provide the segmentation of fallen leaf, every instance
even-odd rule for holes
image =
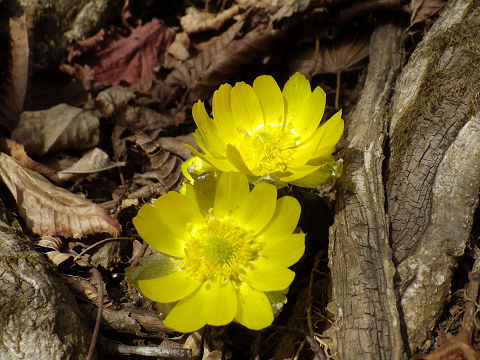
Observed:
[[[9,18],[9,26],[11,49],[11,53],[10,66],[6,77],[1,81],[0,90],[0,124],[9,131],[13,130],[17,124],[24,102],[29,78],[30,66],[30,55],[29,36],[33,27],[33,15],[32,17],[33,8],[29,8],[19,18]]]
[[[475,350],[472,346],[470,337],[472,336],[466,329],[462,329],[457,335],[446,342],[443,346],[427,356],[423,357],[424,360],[442,360],[446,359],[457,360],[480,360],[480,353]]]
[[[34,233],[39,235],[58,236],[80,238],[89,235],[101,233],[107,233],[117,237],[122,230],[119,223],[108,215],[105,209],[80,196],[74,194],[62,188],[56,186],[40,175],[22,167],[8,155],[0,152],[0,177],[11,192],[17,203],[19,213],[25,221],[27,227]]]
[[[47,257],[57,266],[58,266],[68,260],[72,260],[74,256],[73,254],[68,254],[61,251],[61,249],[63,246],[63,240],[57,237],[46,236],[42,236],[42,238],[38,241],[37,245],[50,250],[46,252]]]
[[[237,21],[221,34],[196,47],[201,51],[193,58],[185,61],[177,66],[163,81],[152,88],[152,97],[156,98],[165,103],[169,103],[183,90],[188,90],[188,102],[193,102],[200,98],[209,97],[215,88],[226,81],[230,75],[234,73],[240,68],[253,61],[268,50],[273,41],[283,34],[287,27],[278,25],[281,21],[305,10],[310,0],[304,0],[300,4],[294,1],[281,1],[279,5],[266,8],[260,6],[251,8],[237,17]]]
[[[369,56],[369,36],[363,35],[352,39],[345,39],[338,41],[331,42],[326,40],[320,46],[318,56],[315,56],[315,49],[310,47],[303,50],[298,51],[289,63],[291,72],[299,72],[313,76],[320,74],[335,74],[339,72],[346,72],[356,70],[363,66],[363,61]]]
[[[123,109],[128,103],[130,101],[135,98],[135,92],[130,88],[125,87],[121,86],[113,86],[109,88],[100,92],[97,96],[95,100],[96,104],[99,108],[101,112],[103,117],[109,117]]]
[[[99,305],[99,295],[97,287],[91,282],[94,280],[88,280],[79,276],[70,275],[64,274],[60,274],[66,283],[73,293],[80,297],[84,299],[90,300],[94,304]],[[114,310],[116,309],[116,307],[111,299],[109,298],[105,284],[103,284],[104,288],[103,305],[104,308]]]
[[[28,153],[34,156],[41,156],[48,152],[64,149],[86,149],[91,148],[97,145],[99,140],[99,115],[93,110],[87,110],[75,107],[65,104],[60,104],[49,109],[38,111],[24,111],[21,115],[19,124],[12,133],[12,139],[24,145]]]
[[[105,152],[98,148],[94,148],[83,155],[81,159],[80,159],[69,167],[57,173],[58,179],[62,181],[71,181],[87,174],[97,173],[103,171],[109,170],[117,167],[121,167],[125,165],[125,162],[114,162],[110,160],[109,156]]]
[[[0,138],[0,150],[10,156],[22,166],[46,177],[51,181],[58,184],[57,171],[52,168],[41,163],[35,161],[29,157],[24,148],[24,145],[18,143],[10,139]]]
[[[423,22],[438,12],[443,8],[445,4],[445,0],[411,0],[410,7],[412,12],[410,20],[410,25],[407,30],[409,30],[416,24]]]
[[[201,11],[194,7],[188,7],[186,10],[186,14],[180,18],[180,23],[186,33],[189,34],[197,33],[207,31],[218,31],[227,22],[232,20],[233,16],[237,15],[240,11],[239,5],[235,5],[217,14],[210,13],[206,11]]]
[[[190,44],[190,40],[188,36],[185,32],[177,33],[174,40],[170,45],[167,51],[168,54],[179,60],[187,60],[190,56],[189,48]]]
[[[70,43],[68,49],[69,53],[67,62],[60,66],[61,70],[81,81],[84,87],[88,90],[126,83],[133,86],[144,86],[150,84],[155,80],[152,70],[162,64],[165,51],[174,38],[174,31],[163,24],[162,20],[154,19],[147,24],[128,29],[114,28],[108,31],[102,30],[92,37],[81,41],[74,41]]]

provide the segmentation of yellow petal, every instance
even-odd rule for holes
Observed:
[[[184,257],[184,241],[187,235],[186,228],[186,223],[197,223],[201,221],[203,217],[196,206],[190,200],[176,192],[170,192],[153,201],[153,204],[145,204],[134,218],[133,223],[139,234],[150,246],[163,253],[180,258]]]
[[[287,115],[287,121],[292,122],[293,118],[301,109],[306,100],[310,97],[311,93],[311,89],[310,84],[303,74],[298,72],[293,75],[290,78],[286,83],[283,89],[282,93],[286,103]]]
[[[255,268],[247,273],[245,280],[254,289],[262,291],[273,291],[282,290],[288,287],[292,282],[295,276],[294,272],[286,267],[262,256],[255,262]]]
[[[312,93],[296,114],[292,114],[292,122],[294,131],[301,136],[302,139],[307,139],[311,136],[315,129],[317,129],[322,119],[326,102],[326,93],[318,86]]]
[[[279,180],[290,183],[292,181],[302,178],[311,174],[319,169],[319,166],[312,165],[308,164],[295,168],[287,168],[291,173],[291,175],[284,177],[283,177]]]
[[[335,146],[338,142],[343,132],[344,128],[344,122],[342,118],[342,111],[340,110],[335,114],[320,127],[323,133],[323,135],[318,146],[311,158],[316,158],[325,156],[330,154],[335,150]]]
[[[305,141],[293,149],[296,151],[292,155],[289,163],[297,167],[304,165],[310,160],[314,157],[315,152],[319,146],[320,141],[324,138],[325,133],[325,129],[319,126],[314,132],[309,139]]]
[[[263,292],[252,289],[248,284],[244,283],[239,287],[237,294],[238,296],[238,309],[235,317],[235,321],[252,330],[260,330],[270,325],[273,321],[273,312],[269,301],[265,293]]]
[[[216,174],[210,174],[200,177],[195,180],[195,187],[187,183],[182,188],[184,196],[188,198],[193,203],[194,203],[201,213],[205,216],[207,215],[210,208],[213,208],[214,204],[214,200],[216,188]]]
[[[258,235],[267,239],[290,234],[296,229],[300,217],[301,209],[298,200],[290,196],[284,196],[276,201],[276,207],[272,218],[265,228],[265,229]]]
[[[202,284],[197,280],[191,279],[186,271],[179,271],[163,276],[150,279],[138,279],[138,285],[140,290],[146,297],[156,302],[165,303],[177,301],[184,298],[189,295],[198,288]]]
[[[260,254],[268,259],[285,267],[289,267],[296,263],[302,256],[305,250],[305,234],[290,234],[285,236],[270,237],[268,241],[265,242]]]
[[[163,322],[166,327],[173,329],[177,331],[187,333],[195,331],[206,325],[206,318],[204,314],[205,306],[209,306],[204,302],[204,298],[201,286],[198,290],[189,296],[179,301],[169,313]]]
[[[236,126],[238,128],[244,129],[248,131],[256,128],[264,123],[263,112],[259,101],[252,87],[242,82],[238,82],[233,88],[231,92],[231,105],[233,116],[235,120]]]
[[[256,78],[253,84],[253,88],[260,102],[262,108],[265,121],[266,124],[283,124],[284,116],[284,100],[281,91],[273,77],[267,75],[263,75]]]
[[[231,93],[232,87],[228,84],[222,84],[219,89],[214,92],[212,103],[212,111],[215,123],[217,127],[220,136],[225,143],[231,142],[235,138],[236,134],[235,123],[233,117],[231,106]]]
[[[219,137],[218,131],[214,122],[208,115],[205,109],[203,102],[199,101],[194,104],[192,109],[192,113],[194,120],[199,130],[195,132],[198,139],[198,134],[201,134],[202,139],[209,152],[221,156],[225,152],[223,139]]]
[[[250,170],[245,163],[240,153],[236,147],[230,144],[227,144],[226,149],[226,154],[229,161],[235,168],[237,170],[241,172],[246,175],[253,176],[253,175]]]
[[[342,170],[342,160],[336,161],[334,159],[331,155],[329,160],[319,166],[312,166],[318,168],[310,174],[303,177],[298,177],[294,179],[289,179],[290,183],[297,186],[312,188],[316,187],[324,183],[330,179],[338,178],[341,174]]]
[[[273,185],[265,183],[258,183],[242,204],[238,211],[232,214],[238,221],[243,226],[255,232],[255,234],[263,230],[272,217],[275,210],[277,193],[277,188]]]
[[[214,215],[221,217],[231,216],[233,212],[237,211],[240,206],[249,194],[249,184],[246,176],[240,173],[235,173],[231,172],[229,173],[223,173],[218,182],[215,196]]]
[[[209,284],[204,284],[200,290],[203,296],[203,300],[205,308],[206,324],[217,326],[225,325],[232,322],[237,311],[237,297],[236,292],[231,282],[227,282],[222,285],[216,282],[212,282]]]
[[[186,144],[184,145],[191,151],[193,155],[197,156],[203,160],[207,162],[212,166],[220,171],[224,172],[233,171],[237,171],[236,167],[231,164],[227,159],[223,158],[218,158],[213,156],[209,154],[203,154],[194,148]]]

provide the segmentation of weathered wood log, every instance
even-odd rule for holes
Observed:
[[[478,203],[480,179],[480,5],[478,1],[453,0],[449,2],[442,14],[411,56],[397,83],[393,100],[392,119],[390,129],[390,158],[388,180],[386,185],[387,193],[388,214],[391,222],[391,240],[398,273],[397,286],[401,299],[400,307],[408,334],[409,346],[413,352],[426,340],[441,315],[450,291],[451,282],[458,259],[463,253],[471,231],[474,212]]]
[[[388,106],[397,75],[404,61],[404,47],[405,27],[392,23],[378,25],[371,38],[370,60],[366,82],[348,128],[347,144],[344,154],[344,173],[338,183],[335,220],[330,232],[329,264],[332,272],[333,300],[336,306],[335,317],[337,329],[338,355],[340,359],[400,359],[405,358],[393,282],[395,272],[389,240],[389,222],[385,210],[385,202],[382,172],[385,139],[388,126]]]
[[[74,298],[58,276],[53,272],[51,267],[39,253],[35,252],[29,241],[20,231],[9,225],[5,216],[6,210],[2,202],[0,206],[0,277],[0,360],[29,359],[85,359],[87,355],[91,336],[90,332],[83,321]]]

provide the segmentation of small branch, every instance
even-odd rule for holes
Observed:
[[[192,358],[190,349],[176,348],[169,348],[150,346],[131,346],[119,343],[103,340],[102,345],[105,351],[111,354],[118,355],[116,354],[127,355],[135,355],[155,357],[159,357],[173,359],[190,359]]]
[[[104,291],[103,280],[100,273],[96,268],[92,268],[93,277],[94,277],[97,284],[98,292],[99,293],[98,297],[98,301],[99,301],[97,314],[94,331],[92,337],[87,358],[87,360],[92,360],[94,355],[94,351],[99,332],[100,324],[102,316]]]

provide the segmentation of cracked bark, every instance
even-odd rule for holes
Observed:
[[[1,201],[0,204],[0,276],[0,360],[25,359],[85,359],[87,355],[91,334],[83,322],[75,300],[67,288],[51,269],[42,256],[34,251],[29,241],[20,232],[10,225],[5,215],[7,211]]]
[[[330,230],[329,264],[332,272],[333,300],[336,305],[335,315],[337,330],[338,356],[342,359],[401,359],[405,357],[400,329],[400,322],[393,285],[393,279],[395,272],[389,240],[389,221],[384,209],[385,201],[382,175],[383,151],[388,122],[387,111],[395,80],[404,60],[403,44],[405,28],[392,22],[378,25],[371,38],[370,60],[366,82],[359,101],[351,119],[344,156],[344,173],[338,184],[335,221]]]
[[[390,31],[377,29],[371,41],[371,55],[367,79],[361,98],[352,117],[344,159],[344,174],[338,184],[335,222],[330,231],[330,261],[337,330],[338,355],[343,359],[386,359],[403,358],[421,347],[438,321],[449,295],[453,274],[469,238],[480,191],[480,60],[480,1],[450,0],[437,21],[417,47],[397,80],[395,75],[400,66],[397,57],[403,45],[400,36],[392,40]],[[382,179],[382,160],[385,156],[384,175]]]
[[[451,282],[458,259],[463,253],[471,231],[474,213],[478,203],[480,180],[480,46],[480,1],[455,0],[450,2],[438,20],[412,55],[397,84],[393,101],[393,114],[390,131],[391,141],[390,146],[391,154],[387,187],[388,213],[391,223],[391,237],[398,274],[397,285],[401,299],[401,307],[408,334],[408,342],[412,350],[418,349],[428,337],[440,316],[450,291]]]

